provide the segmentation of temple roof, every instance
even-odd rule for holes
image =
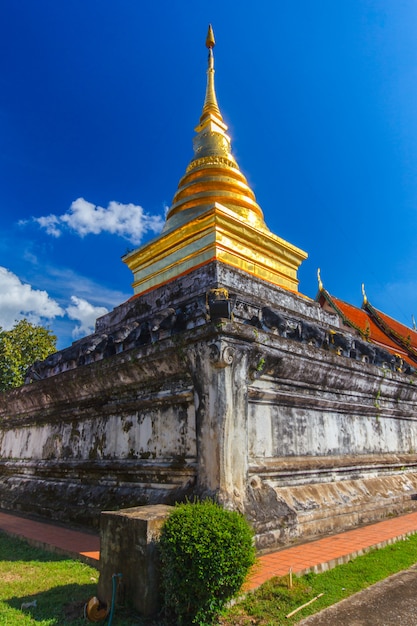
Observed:
[[[373,307],[366,298],[363,304],[364,309],[384,334],[395,342],[399,346],[417,363],[417,332],[395,320],[386,314]]]
[[[416,366],[417,362],[417,332],[409,328],[373,307],[365,296],[362,308],[359,308],[331,295],[320,283],[319,292],[316,299],[322,308],[336,312],[344,326],[354,330],[364,339],[383,348],[392,354],[398,356],[411,365]]]

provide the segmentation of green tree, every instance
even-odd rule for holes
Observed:
[[[17,387],[23,384],[26,370],[37,360],[42,360],[52,353],[56,352],[56,344],[57,338],[50,330],[38,325],[34,325],[25,318],[15,323],[11,330],[5,331],[0,326],[0,391],[5,391],[9,389]]]

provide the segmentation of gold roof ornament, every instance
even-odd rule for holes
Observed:
[[[273,234],[265,224],[263,213],[245,177],[240,170],[231,150],[231,142],[217,102],[214,79],[214,33],[210,24],[206,39],[208,51],[207,82],[202,112],[193,142],[194,154],[178,186],[161,235],[122,258],[134,274],[134,294],[143,293],[174,279],[214,260],[233,266],[264,280],[293,291],[298,291],[297,270],[302,261],[307,257],[306,253]]]
[[[364,283],[362,283],[362,290],[363,302],[362,306],[364,306],[368,303],[368,299],[366,294],[365,287]]]
[[[322,269],[318,268],[317,273],[318,286],[319,292],[322,292],[324,288],[323,283],[321,277],[321,270]]]

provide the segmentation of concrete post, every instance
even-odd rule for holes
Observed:
[[[151,616],[161,609],[159,553],[157,547],[157,543],[162,525],[174,507],[163,505],[149,506],[136,507],[118,511],[102,512],[100,523],[100,538],[101,542],[100,561],[100,575],[98,587],[98,597],[110,606],[112,595],[112,574],[122,574],[116,600],[119,603],[126,603],[134,607],[142,616]]]

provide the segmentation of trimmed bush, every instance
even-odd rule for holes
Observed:
[[[175,619],[175,624],[186,625],[196,624],[203,625],[212,624],[221,611],[227,601],[239,591],[249,570],[255,560],[255,549],[253,543],[253,533],[245,518],[237,512],[225,510],[212,501],[207,500],[203,502],[188,503],[178,505],[163,526],[160,539],[160,544],[162,563],[162,579],[166,614]]]

